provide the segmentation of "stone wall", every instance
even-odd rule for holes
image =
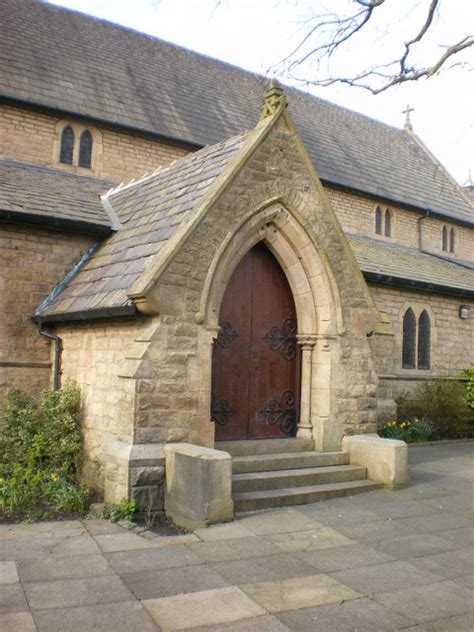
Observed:
[[[452,378],[474,361],[474,301],[442,295],[381,286],[370,284],[370,288],[377,306],[385,315],[386,321],[383,327],[382,335],[376,336],[376,345],[374,349],[377,367],[383,386],[392,390],[394,397],[402,392],[409,391],[421,380],[440,378]],[[430,317],[431,327],[431,368],[428,370],[402,369],[402,329],[403,317],[409,306],[417,315],[426,308]],[[466,320],[459,318],[459,308],[461,304],[471,305],[471,316]]]
[[[50,342],[38,333],[38,326],[30,320],[35,309],[76,260],[80,258],[94,240],[91,236],[61,232],[43,228],[2,223],[0,227],[0,255],[2,263],[0,270],[0,395],[8,385],[16,385],[32,393],[48,386],[50,382],[51,367],[50,358]]]
[[[140,176],[188,153],[188,148],[157,140],[145,135],[130,131],[125,131],[109,126],[99,126],[75,117],[65,118],[35,111],[30,109],[0,103],[0,158],[7,158],[66,170],[119,182],[127,181]],[[94,139],[91,170],[59,163],[59,139],[62,130],[68,123],[75,129],[90,129]],[[76,132],[76,143],[79,136]]]
[[[372,237],[391,243],[397,243],[415,248],[419,248],[419,218],[424,217],[422,213],[396,206],[374,201],[361,195],[341,191],[327,186],[326,191],[344,231],[352,234]],[[431,217],[422,220],[423,242],[423,248],[436,253],[447,255],[442,249],[442,229],[445,224],[449,228],[454,227],[456,232],[456,244],[454,256],[469,261],[474,261],[474,251],[472,244],[474,237],[474,229],[454,223]],[[378,205],[384,212],[387,207],[392,211],[392,237],[390,238],[375,234],[375,210]]]

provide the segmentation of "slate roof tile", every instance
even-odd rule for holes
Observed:
[[[110,221],[102,206],[99,196],[113,185],[112,182],[92,177],[73,174],[57,169],[48,168],[12,160],[0,160],[0,212],[12,213],[21,218],[22,215],[43,218],[51,218],[73,222],[81,222],[100,228],[106,229],[110,227]]]
[[[2,0],[3,35],[0,41],[0,90],[3,96],[145,131],[199,146],[216,143],[255,126],[266,78],[140,33],[97,19],[33,0]],[[473,208],[447,173],[408,132],[386,125],[293,88],[286,88],[292,117],[321,178],[326,182],[471,223],[474,221]]]
[[[121,228],[106,239],[85,264],[53,301],[43,308],[38,315],[47,316],[92,310],[99,308],[113,308],[131,305],[127,292],[133,283],[148,265],[177,227],[187,222],[193,217],[209,188],[226,168],[239,151],[250,132],[190,154],[140,181],[113,190],[107,198],[121,223]],[[181,203],[186,196],[186,204]]]
[[[348,235],[349,242],[360,268],[363,272],[379,274],[392,278],[404,279],[408,282],[416,281],[426,284],[474,292],[474,270],[429,253],[405,246],[390,243],[372,238]]]

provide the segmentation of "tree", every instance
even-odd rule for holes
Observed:
[[[346,0],[345,6],[339,2],[340,10],[330,13],[314,12],[304,22],[304,33],[297,45],[284,59],[273,67],[270,71],[301,83],[323,86],[342,84],[363,88],[377,94],[397,85],[432,77],[442,69],[467,63],[461,53],[474,44],[474,36],[467,34],[456,34],[456,38],[446,43],[438,38],[455,37],[452,33],[442,35],[438,26],[441,9],[441,0],[420,0],[406,4],[407,19],[394,24],[394,16],[388,12],[404,4],[398,0]],[[341,57],[362,41],[360,36],[369,34],[370,30],[383,42],[376,53],[377,63],[363,63],[360,68],[351,67],[347,73],[347,63],[341,62]],[[414,32],[407,40],[404,36],[407,26]],[[446,11],[454,11],[451,0],[447,0]],[[390,40],[390,45],[384,46],[384,40]],[[363,53],[370,47],[365,42]],[[338,3],[331,0],[333,6]]]

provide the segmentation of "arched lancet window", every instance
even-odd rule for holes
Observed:
[[[450,253],[454,253],[455,251],[455,229],[451,227],[450,232],[449,247],[449,251]]]
[[[68,126],[63,129],[61,136],[59,162],[66,164],[72,164],[73,158],[74,137],[74,133],[71,127]]]
[[[412,309],[408,307],[403,319],[403,339],[402,362],[403,368],[415,368],[415,358],[416,336],[416,319]]]
[[[446,226],[443,226],[442,233],[442,250],[444,251],[448,251],[448,230]]]
[[[91,167],[92,145],[93,141],[91,133],[87,130],[82,132],[80,137],[79,156],[78,163],[79,167],[89,168]]]
[[[375,217],[375,233],[381,235],[382,233],[382,212],[379,206],[376,208]]]
[[[385,229],[384,233],[386,237],[391,237],[392,231],[392,217],[390,209],[386,209],[385,214]]]
[[[428,370],[430,367],[430,319],[428,314],[425,309],[420,315],[418,323],[418,348],[417,353],[418,369]]]

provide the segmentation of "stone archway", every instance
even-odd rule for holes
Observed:
[[[214,257],[208,272],[201,299],[200,311],[195,320],[204,326],[201,338],[201,358],[208,357],[206,386],[202,393],[202,405],[210,408],[211,345],[219,330],[218,323],[221,302],[228,282],[235,268],[244,255],[259,241],[263,241],[276,258],[285,273],[295,301],[298,324],[297,338],[302,350],[300,412],[297,436],[303,438],[314,438],[316,451],[339,449],[342,435],[342,428],[335,413],[334,396],[331,387],[332,375],[339,361],[339,338],[343,332],[341,303],[338,290],[328,261],[298,216],[298,212],[279,201],[264,205],[249,212],[226,237]]]

